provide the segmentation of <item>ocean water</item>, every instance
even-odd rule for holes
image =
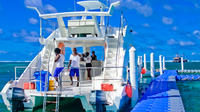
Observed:
[[[181,81],[183,82],[178,82],[177,85],[179,86],[180,92],[183,98],[182,98],[187,112],[199,112],[200,110],[200,103],[198,103],[200,99],[200,93],[199,95],[200,89],[200,81],[189,81],[185,82]],[[17,66],[26,66],[30,63],[28,62],[0,62],[0,90],[2,90],[3,86],[9,81],[14,79],[14,75],[15,75],[14,71],[14,67]],[[184,63],[185,70],[186,69],[199,69],[200,71],[200,62],[187,62],[189,63]],[[178,63],[166,62],[166,68],[169,70],[174,70],[181,69],[181,67],[180,63]],[[0,112],[6,112],[8,111],[2,100],[1,96],[0,98]],[[18,77],[19,77],[21,73],[22,73],[24,69],[22,68],[23,69],[18,69],[17,72]],[[157,62],[155,62],[155,69],[158,69],[159,67],[159,63]],[[147,62],[147,69],[149,69],[150,64],[151,63]],[[194,110],[195,111],[190,111],[190,110]]]
[[[13,80],[15,75],[14,71],[14,67],[17,66],[26,66],[30,63],[28,62],[0,62],[0,91],[2,90],[4,86],[8,81]],[[8,111],[6,107],[3,102],[2,97],[0,97],[0,112],[6,112]],[[24,69],[19,69],[18,73],[17,71],[18,75],[22,73]]]
[[[182,99],[184,106],[186,112],[200,112],[200,93],[199,95],[200,91],[200,81],[177,81],[177,85],[179,89]]]

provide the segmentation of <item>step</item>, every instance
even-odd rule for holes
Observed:
[[[108,41],[111,42],[118,42],[118,39],[114,38],[109,38]]]
[[[116,65],[116,61],[108,61],[107,59],[106,64],[107,65]]]
[[[107,58],[106,60],[107,62],[112,61],[116,61],[116,58],[112,58],[114,57],[110,58]]]
[[[46,111],[49,111],[56,112],[56,109],[46,109]]]
[[[107,55],[113,55],[111,56],[115,55],[117,55],[111,52],[107,52]]]
[[[105,73],[112,73],[116,72],[116,71],[115,67],[114,69],[105,69]]]
[[[115,64],[106,64],[105,68],[106,67],[115,67],[117,65]]]
[[[47,69],[49,67],[45,66],[42,66],[42,68]]]
[[[117,48],[117,44],[110,44],[109,43],[108,48]]]
[[[108,48],[108,52],[117,52],[117,48]]]
[[[46,103],[51,104],[56,104],[56,101],[46,101]]]

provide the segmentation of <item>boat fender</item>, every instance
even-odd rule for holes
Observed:
[[[132,86],[128,83],[125,88],[125,91],[128,97],[131,98],[132,96]]]
[[[145,74],[146,72],[145,68],[143,68],[142,67],[141,74]]]

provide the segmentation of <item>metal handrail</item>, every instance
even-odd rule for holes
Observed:
[[[37,67],[33,67],[21,66],[16,66],[14,67],[15,75],[15,82],[17,79],[17,69],[24,68],[32,69],[33,68],[39,68]]]

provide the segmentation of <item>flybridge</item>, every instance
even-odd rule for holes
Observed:
[[[67,12],[57,13],[45,14],[41,14],[39,10],[35,7],[29,7],[27,8],[35,9],[39,15],[40,18],[45,19],[49,19],[56,18],[58,23],[59,28],[60,36],[64,38],[69,37],[104,37],[105,31],[105,16],[111,16],[114,9],[114,7],[118,6],[120,3],[119,1],[112,3],[111,4],[109,8],[105,5],[102,3],[98,1],[81,1],[76,3],[83,7],[84,7],[85,10],[83,11]],[[68,20],[68,30],[66,29],[65,24],[63,20],[63,18],[67,18],[65,17],[82,17],[81,19],[73,20]],[[97,17],[98,16],[100,16],[101,17],[100,22],[98,22]],[[87,19],[87,17],[92,17],[92,19]],[[108,9],[108,11],[103,11],[106,9]],[[94,11],[95,10],[100,10],[98,11]],[[92,9],[93,11],[91,11]]]

